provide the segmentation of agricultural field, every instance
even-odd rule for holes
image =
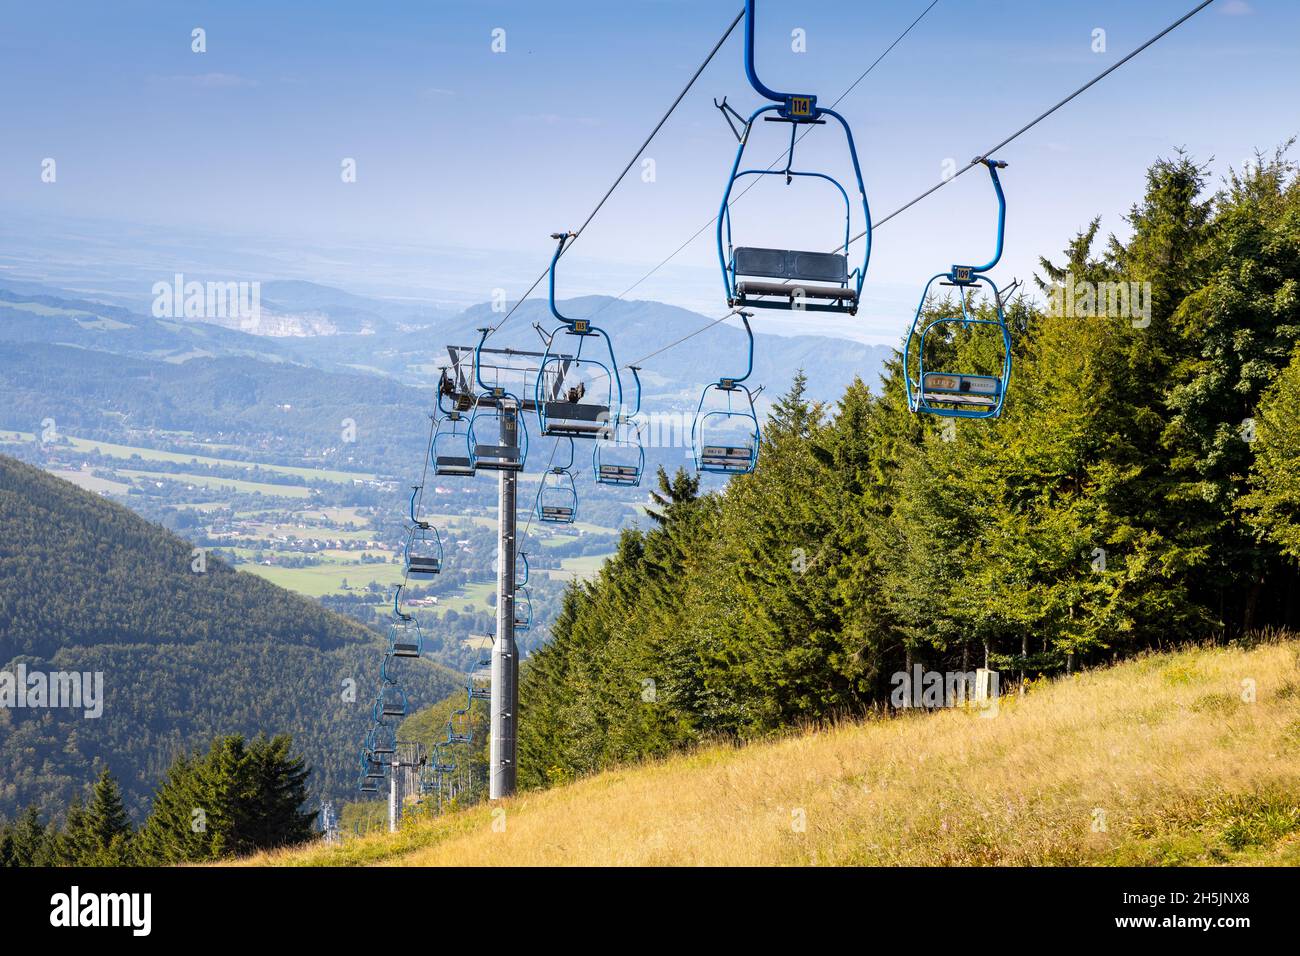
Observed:
[[[147,461],[162,461],[188,465],[194,463],[207,466],[245,468],[257,467],[263,470],[316,482],[349,483],[358,480],[375,480],[375,474],[262,463],[168,451],[110,443],[101,441],[70,437],[69,441],[74,449],[87,453],[95,452],[104,457],[129,460],[135,458]]]

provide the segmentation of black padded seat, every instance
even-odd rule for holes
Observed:
[[[470,458],[459,456],[437,456],[435,460],[435,474],[443,476],[471,476],[475,473]]]
[[[486,445],[478,444],[475,449],[476,465],[478,469],[508,471],[521,471],[523,467],[517,446]]]
[[[735,274],[740,275],[755,276],[794,281],[833,283],[843,283],[847,281],[847,257],[841,254],[745,247],[738,247],[734,252]]]
[[[440,573],[440,560],[434,557],[422,556],[415,556],[410,559],[408,573],[413,576],[430,576]]]
[[[761,306],[765,303],[750,297],[780,297],[792,307],[797,293],[804,299],[822,300],[832,304],[816,307],[824,311],[856,311],[858,296],[856,289],[848,287],[847,256],[841,254],[748,247],[737,247],[733,255],[734,275],[738,276],[760,277],[737,281],[735,291],[740,303]],[[779,281],[761,281],[762,279],[783,280]]]
[[[547,401],[545,405],[545,436],[592,438],[606,432],[609,427],[610,412],[608,406],[594,404]]]
[[[394,657],[412,658],[416,658],[420,657],[420,645],[413,643],[395,643],[392,652]]]

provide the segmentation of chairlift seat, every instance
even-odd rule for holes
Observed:
[[[472,700],[491,700],[491,693],[490,686],[486,688],[471,688],[469,695]]]
[[[751,469],[753,461],[753,446],[736,446],[704,445],[701,450],[701,464],[707,468],[730,471],[747,472]]]
[[[734,275],[756,277],[736,282],[736,294],[743,301],[752,296],[776,296],[793,302],[797,293],[805,299],[828,300],[835,307],[851,311],[856,309],[858,298],[857,290],[848,285],[847,257],[841,254],[745,247],[738,247],[733,254]],[[758,281],[764,278],[784,280],[780,282]],[[763,303],[752,301],[748,304],[759,305]]]
[[[601,464],[598,471],[599,480],[605,483],[622,484],[635,484],[639,479],[640,475],[638,467],[630,465]]]
[[[406,713],[406,707],[400,702],[383,702],[381,709],[381,713],[385,716],[393,716],[404,717]]]
[[[398,642],[393,644],[392,653],[394,657],[407,658],[420,658],[420,644],[412,642]]]
[[[441,476],[473,476],[475,470],[469,457],[461,456],[450,456],[440,455],[435,457],[435,474]]]
[[[543,505],[541,508],[541,516],[542,520],[558,521],[572,521],[575,515],[573,507],[553,505]]]
[[[1001,377],[928,372],[924,375],[921,389],[923,400],[928,404],[946,404],[973,407],[993,407],[997,405],[1002,392],[1002,382]]]
[[[545,405],[545,425],[544,434],[549,437],[593,438],[603,434],[609,430],[610,414],[609,406],[590,403],[554,401],[547,401]]]
[[[406,572],[412,577],[427,577],[440,574],[440,559],[434,556],[411,556]]]
[[[520,458],[519,448],[515,446],[491,445],[477,444],[475,450],[476,466],[480,469],[503,471],[522,471],[523,464]]]

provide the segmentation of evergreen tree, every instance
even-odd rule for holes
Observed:
[[[312,836],[315,814],[300,810],[307,799],[306,781],[309,774],[301,759],[291,755],[292,743],[288,735],[256,739],[250,743],[238,734],[216,739],[206,754],[199,751],[176,758],[155,796],[153,807],[139,836],[139,852],[145,860],[157,865],[212,860],[305,841]]]
[[[74,796],[67,809],[63,828],[55,840],[55,857],[57,865],[66,866],[82,865],[88,853],[90,842],[87,831],[87,817],[80,794]]]
[[[1279,548],[1294,561],[1300,561],[1300,430],[1295,423],[1300,422],[1300,351],[1296,351],[1286,368],[1264,395],[1255,418],[1246,425],[1246,436],[1253,439],[1253,461],[1250,473],[1250,491],[1239,500],[1248,522],[1259,535]]]
[[[105,766],[93,787],[90,803],[84,811],[83,836],[81,840],[81,862],[86,865],[120,865],[128,861],[128,850],[134,830],[124,806],[120,789],[110,770]]]
[[[56,864],[56,854],[52,832],[42,820],[39,810],[35,805],[30,805],[12,828],[12,853],[13,866],[47,866]]]

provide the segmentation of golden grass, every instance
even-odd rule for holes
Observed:
[[[839,726],[742,748],[714,747],[661,762],[607,772],[562,787],[407,825],[401,832],[266,854],[241,862],[265,865],[847,865],[1051,865],[1265,863],[1300,865],[1300,642],[1285,639],[1253,648],[1207,648],[1147,657],[1032,688],[1024,698],[1004,698],[995,718],[959,710]],[[1254,681],[1255,702],[1242,700],[1246,680]]]

